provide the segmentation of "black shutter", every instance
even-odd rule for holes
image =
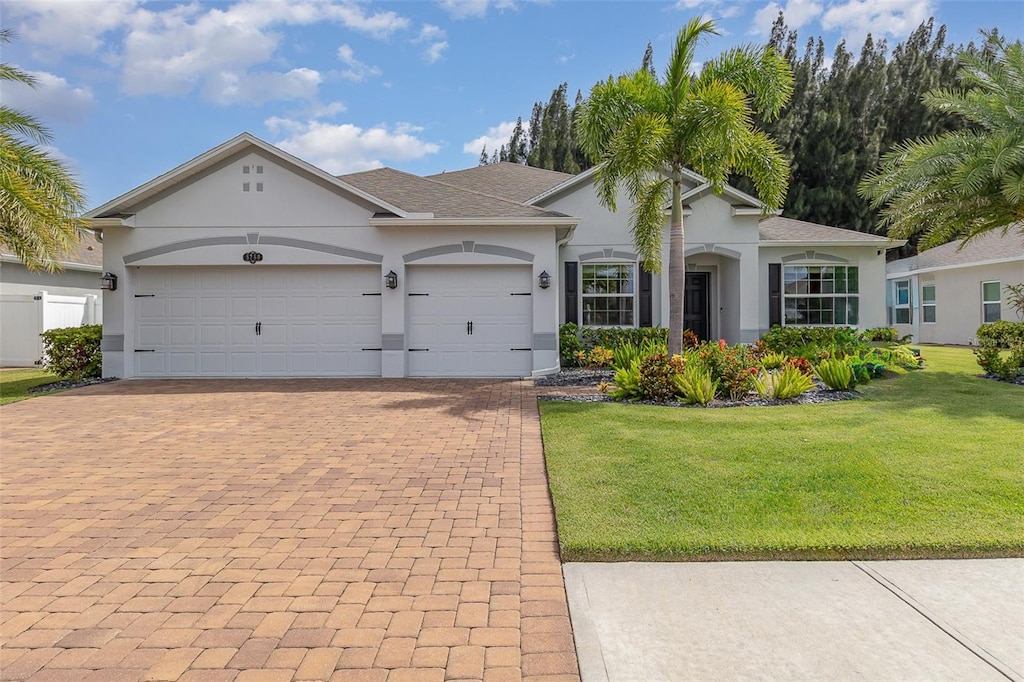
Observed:
[[[782,322],[782,264],[769,264],[768,279],[769,309],[769,322],[770,326],[780,325]]]
[[[578,285],[578,262],[571,262],[567,261],[565,264],[565,277],[564,281],[565,291],[565,322],[579,324]]]
[[[652,274],[645,270],[641,265],[639,276],[639,312],[638,321],[640,327],[651,327],[653,315],[652,310]]]

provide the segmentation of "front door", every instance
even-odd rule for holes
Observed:
[[[701,341],[710,339],[710,298],[709,293],[710,273],[704,272],[691,272],[686,274],[685,284],[683,320],[685,329],[693,331]]]

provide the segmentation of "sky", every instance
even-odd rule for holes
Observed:
[[[99,206],[246,130],[335,175],[388,165],[420,175],[475,166],[483,145],[492,150],[506,140],[518,115],[528,120],[534,101],[546,101],[555,87],[567,81],[571,98],[599,80],[638,67],[648,41],[653,45],[655,66],[664,68],[676,33],[689,18],[700,15],[714,19],[721,33],[704,43],[695,60],[702,62],[737,44],[763,43],[780,8],[801,39],[822,35],[830,52],[844,38],[855,55],[868,32],[894,45],[930,16],[948,27],[948,41],[958,45],[977,38],[979,29],[995,27],[1013,40],[1024,34],[1024,0],[678,0],[674,1],[456,0],[385,2],[298,0],[251,0],[182,3],[129,0],[0,0],[0,26],[14,30],[17,39],[2,48],[2,61],[31,72],[38,80],[36,89],[4,82],[0,89],[2,102],[39,117],[54,134],[49,152],[63,159],[84,186],[90,207]]]

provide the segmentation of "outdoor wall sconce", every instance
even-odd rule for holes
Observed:
[[[398,275],[392,270],[385,275],[385,283],[388,288],[392,290],[398,288]]]
[[[539,285],[541,289],[548,289],[551,284],[551,276],[546,270],[538,275]]]
[[[116,291],[117,287],[117,275],[106,271],[101,277],[100,288],[101,290]]]

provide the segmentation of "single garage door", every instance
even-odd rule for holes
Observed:
[[[514,377],[528,376],[532,369],[532,268],[528,266],[417,266],[408,268],[407,302],[408,363],[410,376],[491,376]]]
[[[144,377],[185,376],[379,376],[381,372],[381,275],[378,267],[346,266],[253,266],[227,267],[146,267],[135,269],[135,374]]]

